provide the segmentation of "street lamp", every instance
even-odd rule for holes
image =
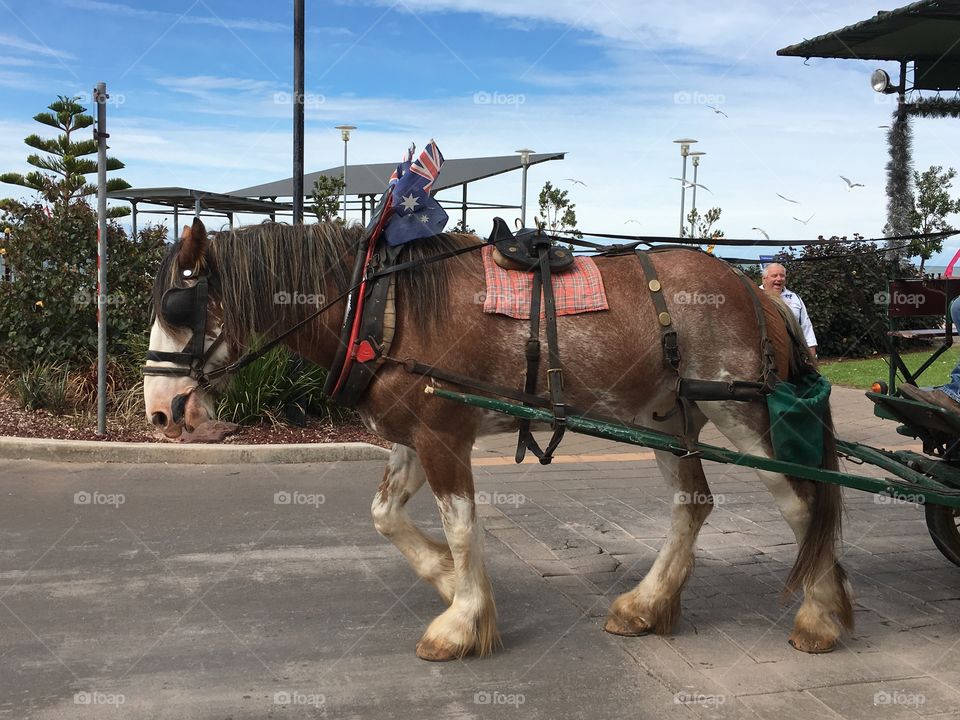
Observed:
[[[690,145],[698,142],[697,140],[688,138],[683,138],[672,141],[679,144],[682,158],[683,158],[683,165],[681,179],[681,197],[680,220],[680,228],[679,237],[683,238],[685,221],[684,213],[686,184],[686,177],[687,157],[689,153]]]
[[[522,192],[521,215],[521,227],[526,227],[525,220],[527,196],[527,175],[530,157],[534,150],[525,148],[514,151],[520,154],[520,158],[522,167]]]
[[[350,132],[356,128],[356,126],[347,124],[334,127],[341,131],[342,139],[344,143],[343,178],[344,187],[343,188],[343,218],[344,224],[346,223],[347,203],[347,148],[350,137]]]
[[[697,185],[698,169],[700,158],[706,154],[705,152],[697,151],[687,153],[692,158],[693,170],[692,203],[692,211],[696,212],[696,201]],[[695,232],[694,222],[691,221],[690,226],[690,236],[694,238]]]

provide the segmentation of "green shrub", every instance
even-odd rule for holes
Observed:
[[[257,423],[265,419],[276,423],[282,419],[285,407],[291,403],[298,405],[305,413],[326,417],[332,420],[340,419],[350,412],[330,403],[322,392],[327,373],[325,369],[305,361],[303,370],[292,374],[289,367],[292,354],[283,347],[273,349],[255,362],[236,373],[228,390],[219,400],[217,410],[220,419],[241,424]]]
[[[85,202],[77,202],[69,207],[54,206],[53,211],[44,206],[6,202],[1,222],[11,231],[4,234],[3,244],[7,263],[14,274],[14,281],[0,283],[0,363],[9,367],[24,368],[46,361],[82,366],[95,358],[97,345],[97,278],[97,216]],[[145,333],[149,323],[152,283],[165,248],[163,227],[150,227],[131,240],[119,225],[108,224],[108,352],[111,357],[123,356],[128,350],[128,338]]]
[[[68,405],[69,369],[63,365],[47,362],[35,364],[15,373],[11,385],[14,399],[21,408],[32,410],[44,409],[56,414],[63,414]]]

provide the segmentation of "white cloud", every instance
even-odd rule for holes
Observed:
[[[21,50],[25,52],[63,59],[73,59],[76,57],[69,53],[51,48],[44,44],[27,41],[19,37],[0,32],[0,46]]]
[[[139,8],[124,4],[97,0],[64,0],[64,4],[77,9],[105,13],[117,16],[156,20],[163,19],[185,24],[206,25],[236,30],[243,30],[259,32],[290,32],[291,27],[282,23],[259,19],[242,19],[221,17],[212,10],[204,1],[193,5],[184,14]],[[210,15],[200,15],[188,14],[195,8],[206,10]]]

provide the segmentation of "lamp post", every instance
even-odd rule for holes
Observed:
[[[526,213],[527,191],[527,174],[529,166],[529,161],[531,154],[535,151],[525,148],[514,151],[520,154],[522,169],[522,191],[521,214],[521,226],[526,227],[525,219]]]
[[[347,149],[350,138],[350,132],[356,128],[356,126],[347,124],[334,127],[341,131],[342,139],[344,143],[343,178],[344,187],[343,188],[343,218],[344,224],[346,223],[347,205]]]
[[[686,177],[687,157],[689,153],[690,145],[698,142],[697,140],[688,138],[680,138],[672,142],[679,144],[683,162],[681,180],[681,195],[680,218],[680,226],[679,237],[683,238],[685,221],[684,213],[686,184]]]
[[[695,212],[696,208],[697,181],[700,158],[706,154],[705,152],[697,151],[687,153],[692,158],[693,172],[692,201],[692,211]],[[690,236],[694,238],[695,232],[694,222],[691,221],[690,226]]]

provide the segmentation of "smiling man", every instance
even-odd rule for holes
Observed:
[[[816,357],[817,353],[817,341],[808,312],[801,297],[786,287],[786,271],[783,265],[776,263],[768,263],[763,270],[761,289],[779,297],[791,310],[798,321],[811,354]]]

